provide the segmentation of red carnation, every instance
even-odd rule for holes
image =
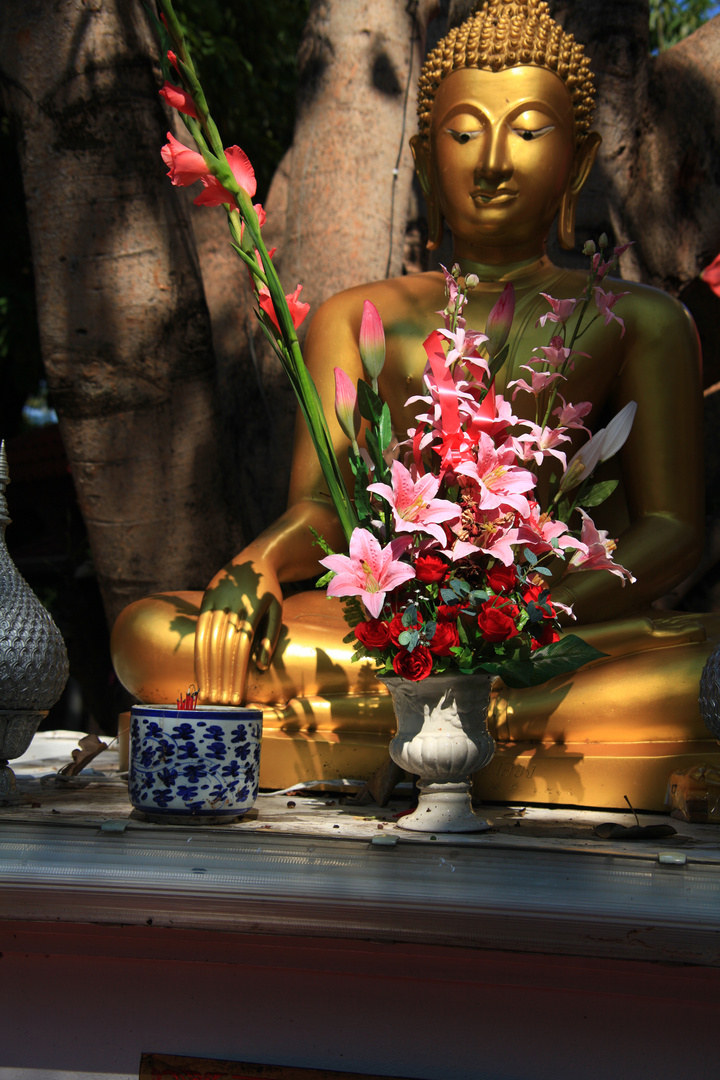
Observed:
[[[393,660],[393,668],[399,676],[412,681],[420,681],[424,679],[431,673],[433,665],[433,657],[429,650],[423,646],[418,646],[411,652],[403,648],[398,651]]]
[[[389,644],[390,640],[390,635],[387,622],[373,618],[357,625],[354,629],[355,636],[360,642],[368,648],[382,648]]]
[[[440,555],[436,555],[431,552],[427,555],[418,555],[413,563],[416,578],[424,584],[428,585],[435,581],[443,581],[447,575],[448,569],[448,564],[447,559],[443,559]]]
[[[500,564],[495,566],[487,572],[487,583],[494,593],[498,593],[507,592],[513,589],[517,581],[517,574],[514,565],[506,566]]]
[[[388,626],[389,636],[392,641],[395,645],[399,645],[399,635],[405,631],[409,631],[414,629],[419,630],[424,620],[418,611],[417,621],[410,626],[404,625],[402,621],[402,613],[396,613]]]
[[[450,656],[452,648],[459,645],[459,637],[456,624],[448,621],[437,621],[435,632],[429,644],[429,649],[434,655],[443,656]]]

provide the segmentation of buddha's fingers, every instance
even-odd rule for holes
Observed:
[[[283,607],[273,596],[269,602],[261,637],[257,643],[255,652],[257,668],[261,671],[267,671],[277,646],[282,626]]]
[[[222,663],[222,646],[226,632],[227,614],[221,610],[203,612],[199,617],[196,630],[196,672],[199,682],[201,700],[208,703],[225,704],[221,679]]]
[[[223,703],[236,705],[241,704],[244,695],[247,672],[247,659],[253,638],[253,627],[249,620],[233,612],[229,611],[219,654],[220,679]]]

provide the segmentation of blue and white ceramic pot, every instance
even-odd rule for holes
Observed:
[[[235,707],[211,706],[182,711],[171,705],[133,705],[131,712],[129,776],[129,797],[134,808],[153,822],[176,824],[213,824],[234,822],[254,805],[258,790],[262,724],[262,711]]]

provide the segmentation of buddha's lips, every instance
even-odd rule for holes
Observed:
[[[475,188],[470,194],[474,202],[479,202],[483,204],[494,203],[503,203],[509,201],[517,196],[517,191],[510,189],[501,188],[489,191],[485,189]]]

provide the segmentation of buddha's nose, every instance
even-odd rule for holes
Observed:
[[[497,127],[490,127],[485,136],[481,141],[481,146],[475,172],[476,181],[481,187],[483,182],[496,186],[511,175],[513,168],[510,153],[508,133],[504,124]]]

